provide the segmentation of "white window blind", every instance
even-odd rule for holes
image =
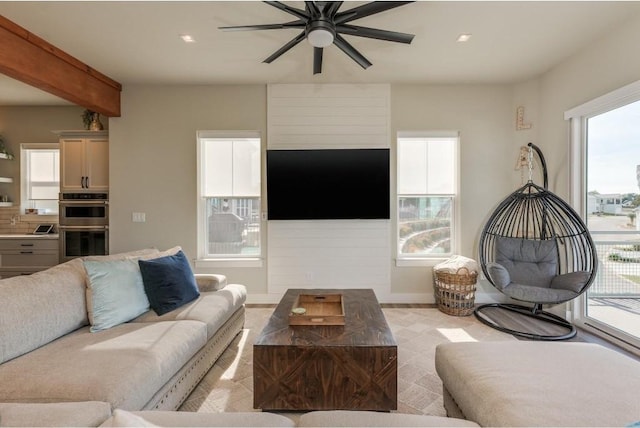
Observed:
[[[28,179],[29,185],[27,189],[27,195],[28,199],[37,200],[57,200],[59,191],[59,167],[60,163],[59,156],[59,151],[57,150],[25,150],[27,156],[28,174]]]
[[[260,197],[260,140],[256,138],[227,139],[221,138],[201,138],[202,147],[203,179],[201,190],[203,197]]]
[[[411,194],[450,195],[455,193],[455,150],[457,138],[452,137],[418,138],[399,138],[398,147],[398,194]]]

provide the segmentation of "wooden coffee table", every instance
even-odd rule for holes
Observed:
[[[253,354],[254,408],[269,410],[369,410],[388,411],[397,409],[397,345],[372,289],[338,289],[326,290],[290,289],[285,294],[262,332],[254,343]],[[339,293],[343,295],[345,322],[343,326],[302,325],[290,326],[288,319],[293,304],[298,294],[322,294]]]

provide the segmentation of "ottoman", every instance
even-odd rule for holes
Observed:
[[[624,426],[640,421],[640,362],[608,348],[596,344],[573,342],[538,342],[519,341],[515,342],[474,342],[441,344],[436,349],[435,363],[437,372],[443,383],[444,403],[449,416],[465,418],[484,426]]]

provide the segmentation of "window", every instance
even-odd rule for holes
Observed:
[[[397,162],[398,226],[398,259],[425,258],[439,258],[451,255],[455,250],[455,211],[457,188],[457,152],[458,138],[457,133],[437,133],[414,134],[400,133],[398,137]]]
[[[26,209],[38,209],[38,214],[57,214],[58,210],[58,201],[60,185],[60,162],[58,144],[53,143],[49,144],[21,144],[21,213]]]
[[[198,242],[200,259],[256,258],[261,255],[260,228],[261,192],[261,142],[258,133],[238,132],[225,132],[203,131],[198,133],[199,219],[199,227]]]

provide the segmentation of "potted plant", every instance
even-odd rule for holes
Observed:
[[[11,154],[8,150],[5,145],[5,141],[2,136],[1,134],[0,137],[0,154],[4,155],[3,157],[7,156],[5,157],[8,159],[13,159],[13,154]]]
[[[94,112],[88,109],[85,109],[81,115],[84,126],[85,129],[88,130],[91,123],[93,114]]]
[[[103,129],[103,126],[99,119],[99,113],[93,111],[88,109],[85,109],[82,114],[82,119],[86,130],[91,130],[95,131]]]

